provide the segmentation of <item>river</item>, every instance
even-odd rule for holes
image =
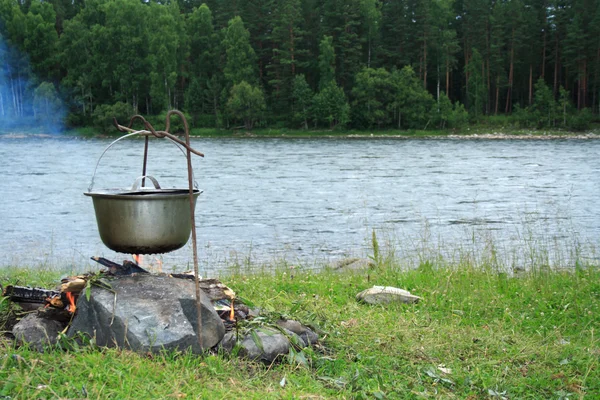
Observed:
[[[197,204],[198,244],[202,274],[216,275],[233,265],[294,264],[300,268],[317,268],[338,258],[371,255],[371,236],[374,229],[382,246],[394,248],[398,257],[415,260],[441,252],[453,258],[458,253],[498,252],[508,265],[526,264],[533,254],[548,254],[556,262],[568,265],[580,260],[596,260],[600,234],[600,142],[596,140],[534,140],[266,139],[205,138],[192,140],[192,146],[207,156],[193,159],[196,179],[203,192]],[[0,266],[47,266],[85,270],[93,264],[88,257],[96,255],[119,261],[130,256],[112,252],[104,246],[99,238],[91,199],[82,194],[88,189],[98,158],[111,140],[47,136],[0,135],[0,164],[2,192],[0,203]],[[128,188],[141,173],[143,140],[125,139],[112,146],[99,163],[94,188]],[[148,170],[165,187],[186,187],[186,160],[171,142],[151,139]],[[183,248],[153,259],[163,261],[165,270],[191,268],[191,243]]]

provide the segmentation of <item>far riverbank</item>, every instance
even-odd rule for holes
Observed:
[[[210,138],[258,138],[331,139],[450,139],[454,140],[458,139],[507,140],[554,140],[575,139],[579,140],[600,139],[600,129],[593,129],[579,132],[558,130],[541,130],[502,128],[480,126],[457,130],[345,130],[341,129],[325,130],[299,130],[262,128],[250,130],[205,128],[191,128],[190,133],[191,137]],[[123,134],[115,130],[105,133],[98,129],[90,127],[67,130],[65,134],[69,136],[96,138],[118,137]],[[38,135],[43,133],[37,131]]]

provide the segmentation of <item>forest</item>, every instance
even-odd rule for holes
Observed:
[[[59,122],[67,127],[93,126],[106,127],[113,115],[123,120],[136,113],[159,118],[172,108],[183,110],[195,128],[251,129],[259,127],[302,129],[449,129],[501,117],[517,126],[535,128],[586,129],[600,111],[600,0],[252,0],[158,1],[122,0],[0,0],[0,127],[10,127],[12,121],[25,120],[35,123]]]

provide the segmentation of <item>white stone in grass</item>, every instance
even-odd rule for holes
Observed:
[[[421,298],[412,294],[406,290],[388,286],[373,286],[372,288],[364,290],[356,295],[357,300],[370,304],[387,304],[392,302],[413,303],[417,303]]]

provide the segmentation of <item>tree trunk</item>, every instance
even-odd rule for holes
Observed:
[[[485,36],[486,42],[486,48],[487,52],[485,61],[486,69],[486,75],[481,76],[487,76],[487,86],[486,105],[485,109],[488,116],[490,113],[490,102],[491,104],[490,97],[492,92],[491,89],[490,63],[489,56],[491,52],[490,46],[489,33],[490,29],[489,28],[489,19],[486,22],[486,32]]]
[[[514,41],[515,31],[513,27],[512,34],[510,58],[509,77],[508,81],[507,96],[505,108],[505,114],[508,114],[510,110],[511,99],[513,80],[514,57]]]
[[[424,53],[423,60],[423,86],[426,90],[427,86],[427,41],[425,33],[424,34],[424,42],[423,49]]]
[[[437,64],[437,110],[439,114],[440,109],[439,105],[440,91],[440,74],[439,61]]]
[[[289,29],[290,39],[290,49],[291,67],[292,79],[295,75],[295,60],[294,35],[293,26],[290,25]]]
[[[446,94],[450,99],[449,88],[449,80],[450,76],[449,69],[449,59],[447,59],[446,62],[446,81],[445,88]]]
[[[18,116],[18,107],[17,102],[18,104],[17,96],[17,92],[14,84],[14,80],[12,78],[11,80],[11,90],[13,102],[13,107],[15,116]]]
[[[499,81],[499,76],[497,76],[496,82],[496,86],[495,105],[495,110],[494,115],[497,115],[498,113],[499,99],[499,92],[500,88]]]
[[[558,74],[559,60],[558,55],[559,57],[558,44],[558,34],[556,34],[555,37],[555,55],[554,76],[554,86],[553,91],[555,98],[558,92]]]
[[[587,83],[588,79],[587,74],[587,58],[583,60],[583,75],[582,73],[583,79],[583,91],[582,98],[583,108],[587,108]]]
[[[532,94],[533,88],[533,83],[532,85],[533,75],[533,66],[530,62],[529,75],[529,105],[533,104],[532,103],[532,99],[533,93]]]
[[[544,15],[544,31],[543,35],[542,56],[541,70],[540,74],[541,78],[545,78],[545,69],[546,55],[547,35],[547,18],[545,12]]]

